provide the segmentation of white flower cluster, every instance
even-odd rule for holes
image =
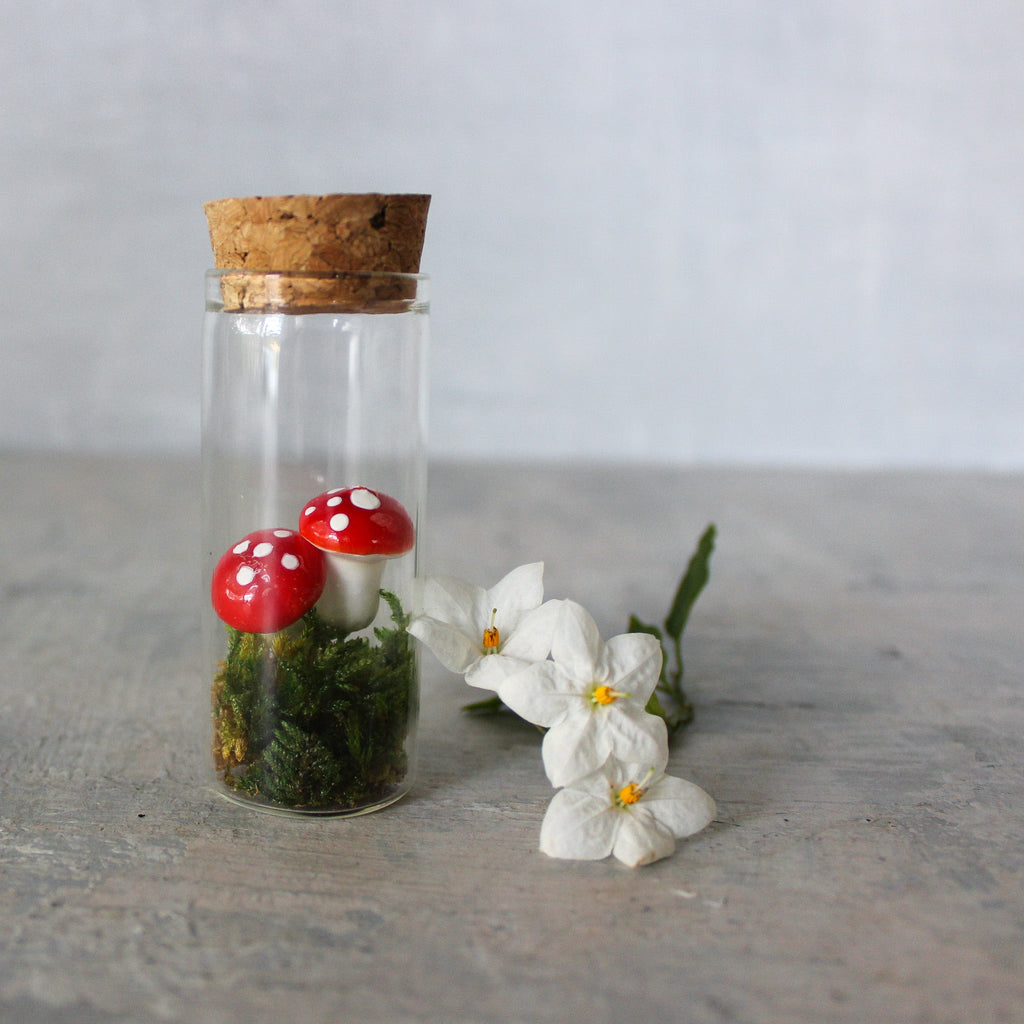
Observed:
[[[502,702],[524,719],[546,730],[542,746],[543,766],[552,785],[558,788],[541,825],[540,849],[550,856],[571,859],[601,859],[611,854],[630,867],[648,864],[673,853],[676,840],[699,832],[713,819],[716,804],[706,792],[692,783],[665,774],[669,754],[667,728],[663,719],[644,710],[660,676],[662,656],[660,641],[646,633],[627,633],[602,642],[595,620],[581,605],[569,600],[543,600],[543,562],[515,568],[489,591],[449,577],[428,577],[423,581],[422,614],[413,619],[408,631],[422,641],[448,670],[464,675],[468,684],[495,692]]]

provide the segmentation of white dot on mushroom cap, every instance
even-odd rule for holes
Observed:
[[[283,568],[290,570],[294,570],[298,568],[299,564],[299,559],[293,554],[287,553],[281,557],[281,564]]]
[[[340,496],[334,496],[326,502],[327,507],[335,507],[339,505],[343,502],[343,498]]]
[[[243,540],[232,548],[232,553],[240,555],[244,553],[248,550],[250,544],[250,540]]]
[[[255,569],[248,565],[244,565],[239,568],[236,574],[236,582],[241,586],[245,587],[251,584],[257,573]]]
[[[330,528],[335,532],[341,532],[345,530],[349,524],[349,517],[343,513],[338,513],[331,517],[329,524]]]
[[[315,512],[315,506],[310,505],[306,508],[303,513],[305,516],[309,516]]]
[[[262,558],[270,554],[273,550],[273,545],[268,542],[262,542],[253,549],[253,554],[255,557]]]
[[[372,510],[380,507],[381,501],[377,495],[365,488],[360,488],[353,491],[350,496],[351,503],[359,508],[367,510]]]
[[[274,530],[274,536],[281,538],[286,538],[291,536],[292,531],[286,529]]]

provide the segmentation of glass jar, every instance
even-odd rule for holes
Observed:
[[[218,790],[235,801],[264,810],[297,815],[354,815],[384,807],[409,791],[414,772],[419,676],[414,644],[405,629],[413,609],[416,550],[425,500],[425,414],[428,301],[426,276],[394,273],[279,273],[221,270],[206,273],[202,420],[204,636],[212,712],[212,767]]]

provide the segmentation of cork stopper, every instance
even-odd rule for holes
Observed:
[[[426,195],[338,194],[321,196],[299,195],[221,199],[204,204],[217,269],[239,272],[221,274],[221,290],[225,310],[304,312],[331,311],[389,311],[415,296],[415,282],[386,275],[418,273],[430,198]]]

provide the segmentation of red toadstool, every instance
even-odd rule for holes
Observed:
[[[232,546],[218,561],[212,576],[211,595],[215,613],[227,624],[238,630],[251,633],[274,633],[296,622],[314,606],[324,587],[326,567],[323,555],[294,530],[281,528],[254,531]]]
[[[327,620],[348,633],[367,627],[376,616],[385,560],[404,554],[414,546],[415,528],[405,508],[395,499],[381,492],[359,486],[332,489],[316,497],[305,506],[300,519],[301,536],[326,553],[327,579],[316,610]]]

